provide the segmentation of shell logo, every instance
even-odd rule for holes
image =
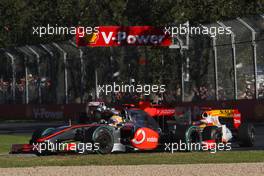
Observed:
[[[88,44],[95,44],[99,38],[99,37],[98,33],[92,33],[90,34],[85,36],[85,40],[87,43]]]
[[[149,150],[157,148],[158,144],[159,134],[155,131],[149,128],[147,128],[143,127],[145,128],[140,128],[135,132],[134,137],[131,141],[132,146],[138,149],[143,150]]]

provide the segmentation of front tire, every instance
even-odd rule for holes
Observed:
[[[200,146],[202,141],[202,137],[199,128],[197,126],[193,126],[185,125],[183,126],[177,126],[176,130],[177,140],[177,141],[181,141],[186,144],[186,151],[198,151],[200,150],[199,146]]]
[[[221,143],[222,141],[222,133],[219,127],[215,126],[208,126],[204,128],[202,134],[203,141],[212,140],[214,140],[216,144]]]
[[[97,148],[96,152],[102,154],[107,154],[111,153],[114,145],[114,137],[111,129],[107,127],[98,127],[94,132],[92,138],[94,145],[98,145],[98,150]]]

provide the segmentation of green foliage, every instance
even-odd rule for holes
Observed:
[[[191,24],[204,23],[210,23],[221,20],[233,19],[237,17],[243,17],[251,15],[264,13],[264,0],[164,0],[160,1],[156,0],[74,0],[70,1],[66,0],[54,0],[50,1],[46,0],[0,0],[0,48],[31,44],[48,43],[56,41],[63,41],[74,36],[52,35],[48,35],[41,37],[32,34],[33,30],[32,27],[52,25],[66,27],[79,26],[120,25],[127,26],[142,25],[163,26],[175,23],[183,23],[188,20]],[[89,91],[94,85],[94,69],[97,68],[104,70],[101,74],[105,82],[110,81],[112,74],[112,70],[108,66],[118,65],[121,72],[120,81],[128,81],[127,78],[133,78],[142,82],[151,81],[168,84],[163,78],[165,77],[180,81],[181,69],[181,65],[184,61],[183,57],[176,51],[169,52],[169,49],[155,49],[148,47],[134,48],[124,48],[116,50],[112,50],[108,48],[85,48],[85,57],[88,64],[86,69]],[[209,51],[206,50],[206,43],[200,39],[188,54],[191,60],[190,71],[191,80],[195,80],[195,83],[198,87],[203,81],[207,81],[206,75],[210,74],[207,69],[209,64]],[[142,66],[138,66],[139,58],[146,59],[147,64]],[[116,63],[113,63],[109,60],[112,55]],[[165,65],[161,64],[162,58],[167,61]]]
[[[234,18],[240,16],[245,16],[259,13],[263,13],[263,0],[220,0],[216,1],[212,0],[166,0],[162,1],[144,0],[98,0],[72,0],[74,1],[62,0],[45,1],[41,0],[8,0],[10,1],[0,0],[0,47],[21,45],[30,43],[49,42],[53,40],[61,40],[67,38],[67,36],[52,36],[40,38],[32,35],[32,26],[46,26],[47,24],[65,26],[77,26],[78,24],[90,26],[99,25],[149,25],[160,26],[177,21],[182,22],[189,20],[196,23],[206,23],[221,19]]]

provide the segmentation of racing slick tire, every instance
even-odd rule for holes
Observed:
[[[238,130],[238,140],[239,140],[238,142],[240,147],[250,147],[254,146],[255,140],[255,129],[253,125],[254,124],[248,123],[245,123],[241,124],[241,125]]]
[[[177,126],[176,130],[175,134],[176,132],[177,138],[176,136],[177,141],[178,141],[182,142],[186,144],[186,150],[184,151],[195,151],[200,150],[199,146],[200,146],[202,141],[202,137],[199,128],[197,126],[181,125],[179,126]],[[197,147],[198,145],[198,149]]]
[[[111,153],[114,146],[114,138],[112,130],[110,127],[102,126],[100,127],[92,127],[85,131],[85,138],[84,142],[90,142],[92,143],[94,147],[94,151],[101,154],[107,154]]]
[[[111,153],[114,145],[114,138],[112,130],[108,127],[99,127],[95,129],[92,136],[92,140],[95,145],[98,144],[98,148],[96,150],[97,153],[103,154],[107,154]]]
[[[219,127],[215,126],[208,126],[204,128],[202,134],[202,139],[203,141],[210,140],[215,140],[215,143],[221,143],[222,141],[222,133]]]

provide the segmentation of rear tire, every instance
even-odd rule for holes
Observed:
[[[208,126],[204,128],[202,133],[203,139],[202,139],[204,143],[205,147],[206,145],[206,150],[207,150],[211,151],[216,152],[217,149],[218,151],[218,144],[221,143],[222,143],[222,128],[220,128],[216,126]]]
[[[248,123],[243,123],[245,124],[241,124],[241,126],[240,126],[238,131],[239,145],[242,147],[250,147],[254,146],[255,140],[255,129],[253,125],[254,124]]]

